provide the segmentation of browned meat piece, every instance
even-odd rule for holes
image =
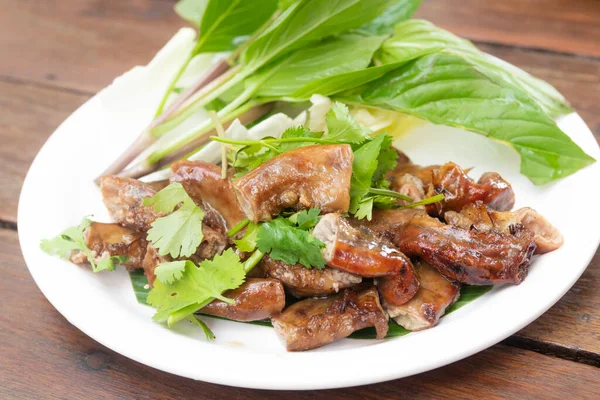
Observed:
[[[427,215],[424,209],[411,208],[413,209],[373,209],[372,221],[362,220],[362,224],[386,239],[393,242],[397,232],[408,224],[415,215]]]
[[[203,240],[195,252],[190,258],[193,262],[198,263],[205,259],[212,259],[216,254],[221,254],[228,244],[226,233],[213,229],[207,225],[203,224],[202,228],[203,236]]]
[[[153,184],[149,184],[133,179],[114,176],[104,176],[101,180],[101,190],[104,202],[112,218],[118,223],[129,228],[146,231],[151,228],[151,223],[157,218],[165,215],[155,212],[152,206],[143,206],[143,201],[144,197],[153,197],[159,190]]]
[[[391,182],[390,189],[397,191],[408,191],[406,174],[410,174],[423,182],[424,191],[427,197],[442,193],[445,195],[445,200],[426,207],[429,214],[433,216],[442,216],[447,211],[459,211],[465,206],[476,201],[481,201],[489,207],[496,210],[503,211],[509,210],[514,206],[515,198],[511,185],[498,174],[490,172],[483,174],[477,182],[473,181],[460,166],[450,162],[440,166],[419,167],[412,164],[407,164],[398,168],[388,176]]]
[[[152,247],[150,242],[147,247],[145,256],[143,260],[142,266],[145,274],[148,280],[149,286],[152,287],[155,280],[156,276],[154,271],[158,264],[165,262],[174,261],[169,255],[164,256],[160,256],[155,248]]]
[[[205,221],[214,229],[221,229],[225,231],[229,230],[239,222],[246,217],[239,205],[236,196],[229,179],[225,180],[221,179],[221,167],[216,165],[200,161],[189,161],[185,160],[174,163],[171,167],[171,182],[180,182],[184,187],[186,191],[194,200],[206,213]]]
[[[522,208],[514,212],[503,212],[490,210],[481,202],[476,202],[465,207],[460,213],[452,212],[447,212],[444,216],[445,220],[451,225],[458,226],[464,229],[469,229],[473,228],[479,231],[489,231],[493,229],[497,229],[505,233],[510,233],[517,226],[522,226],[534,233],[534,239],[536,246],[535,254],[543,254],[555,250],[561,246],[563,242],[563,238],[560,232],[553,226],[542,216],[534,210],[530,208]]]
[[[315,237],[325,243],[326,247],[322,250],[323,256],[328,266],[336,268],[354,274],[365,277],[374,277],[404,273],[408,270],[413,270],[409,260],[392,245],[382,238],[377,236],[369,229],[362,225],[352,226],[348,220],[336,212],[323,216],[315,227],[313,233]]]
[[[263,259],[257,268],[263,269],[266,275],[281,281],[288,291],[296,297],[321,296],[339,292],[339,290],[353,286],[361,282],[363,278],[340,270],[326,267],[322,269],[313,268],[309,269],[300,264],[292,265],[287,264],[282,261],[274,260],[267,255]]]
[[[95,262],[114,256],[126,255],[129,259],[127,263],[123,264],[128,269],[132,270],[142,268],[142,263],[146,250],[147,243],[143,233],[130,229],[126,228],[114,223],[107,223],[93,222],[84,233],[84,237],[86,245],[91,251]],[[75,263],[85,263],[89,261],[86,256],[82,251],[78,251],[73,254],[71,260]]]
[[[419,288],[419,281],[413,267],[412,263],[407,258],[407,262],[404,268],[398,273],[393,275],[378,278],[375,280],[381,299],[391,305],[402,305],[414,297]]]
[[[358,330],[368,327],[375,326],[378,339],[383,339],[387,333],[388,328],[387,317],[381,307],[378,294],[374,286],[359,292],[352,289],[345,289],[343,293],[324,299],[307,299],[294,304],[288,308],[280,315],[271,319],[277,333],[284,343],[288,351],[299,351],[313,349],[346,337]]]
[[[225,292],[224,296],[234,300],[235,304],[230,304],[220,300],[215,300],[200,310],[199,313],[217,316],[237,321],[254,321],[266,319],[280,314],[285,306],[285,295],[282,283],[274,279],[255,279],[249,278],[246,282],[236,289]]]
[[[239,203],[249,219],[255,222],[271,220],[275,216],[285,209],[303,210],[313,207],[321,209],[324,213],[337,212],[348,212],[350,198],[349,191],[352,172],[353,154],[350,145],[323,145],[305,147],[284,153],[264,163],[233,183]]]
[[[433,266],[446,277],[463,283],[475,285],[495,284],[510,282],[517,284],[521,282],[527,274],[530,258],[535,249],[534,234],[521,226],[517,226],[508,234],[495,230],[484,232],[463,229],[458,227],[447,225],[434,218],[423,215],[415,215],[407,225],[396,232],[393,242],[405,254],[411,256],[419,256]]]
[[[447,308],[459,298],[460,294],[460,288],[459,284],[451,282],[445,278],[435,269],[423,261],[414,263],[415,270],[419,276],[420,288],[414,297],[406,303],[402,305],[395,305],[388,302],[383,297],[382,304],[388,315],[392,318],[400,325],[409,330],[414,331],[426,329],[435,326]]]
[[[405,174],[395,181],[394,190],[400,193],[408,196],[412,198],[412,202],[416,202],[425,199],[424,185],[422,181],[417,177],[413,175],[409,174]],[[398,199],[398,204],[402,206],[412,203],[409,201]],[[417,208],[424,209],[426,206],[417,206]]]

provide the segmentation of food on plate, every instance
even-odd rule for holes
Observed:
[[[511,145],[521,157],[521,172],[538,186],[565,177],[593,162],[553,121],[571,108],[553,87],[476,49],[472,44],[426,22],[409,19],[419,2],[404,0],[302,0],[287,2],[261,0],[263,7],[234,32],[226,29],[249,3],[237,2],[215,19],[217,2],[209,0],[204,8],[176,7],[185,19],[203,27],[188,56],[164,93],[154,120],[96,182],[112,222],[83,221],[41,244],[43,250],[81,264],[89,264],[93,272],[112,271],[120,264],[132,272],[132,279],[143,279],[146,292],[142,302],[157,309],[153,320],[169,327],[185,320],[202,328],[209,340],[215,337],[205,322],[206,315],[242,322],[270,323],[288,351],[310,350],[368,330],[377,340],[404,328],[412,332],[433,327],[456,306],[461,293],[484,293],[490,285],[522,283],[537,256],[558,249],[564,241],[559,230],[532,208],[513,210],[517,194],[509,182],[495,171],[473,176],[472,166],[452,163],[452,148],[438,165],[415,164],[388,132],[401,132],[402,114],[471,131]],[[227,53],[195,76],[196,82],[173,94],[183,72],[198,53]],[[186,132],[177,127],[194,126]]]

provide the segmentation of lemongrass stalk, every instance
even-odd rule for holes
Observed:
[[[216,298],[210,298],[201,303],[196,303],[174,312],[170,314],[167,320],[167,324],[170,328],[174,324],[178,322],[204,307],[213,301]],[[260,262],[264,255],[264,253],[259,250],[255,250],[253,254],[249,258],[244,261],[243,266],[244,270],[246,274],[249,272]]]
[[[221,144],[221,179],[226,181],[227,177],[227,165],[228,167],[227,158],[227,149],[225,144]],[[219,137],[224,137],[224,129],[218,117],[216,112],[214,110],[209,113],[212,119]]]
[[[163,113],[165,105],[173,90],[178,81],[181,77],[187,67],[196,54],[192,49],[184,62],[180,67],[176,73],[171,80],[163,96],[155,113],[155,118],[159,117]]]

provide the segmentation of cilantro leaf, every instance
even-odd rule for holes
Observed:
[[[162,256],[169,254],[174,258],[180,257],[188,257],[194,254],[203,239],[202,224],[204,216],[203,210],[194,203],[180,183],[174,182],[157,193],[151,198],[144,198],[144,205],[152,205],[157,212],[169,213],[179,205],[177,210],[164,217],[158,218],[151,224],[151,228],[148,232],[148,239]]]
[[[178,280],[182,278],[184,270],[185,270],[186,262],[186,260],[179,261],[165,262],[161,263],[155,268],[154,272],[158,280],[166,284],[171,284]]]
[[[282,139],[293,138],[306,138],[310,139],[315,138],[320,138],[322,135],[322,133],[316,133],[312,132],[303,126],[299,125],[297,126],[293,126],[287,129],[283,132],[281,137]],[[314,145],[316,143],[306,142],[292,142],[290,143],[282,143],[278,144],[277,148],[280,152],[284,152],[297,149],[303,147]]]
[[[366,197],[361,200],[358,204],[358,209],[354,215],[358,220],[366,218],[369,222],[372,218],[372,211],[374,204],[374,197]]]
[[[299,212],[294,214],[287,219],[291,222],[297,225],[299,229],[306,230],[312,229],[319,221],[320,217],[320,210],[317,208],[312,208],[308,210],[303,210]]]
[[[326,121],[328,132],[323,137],[324,139],[328,139],[350,144],[356,144],[364,142],[370,136],[370,130],[358,124],[358,123],[350,114],[348,108],[345,104],[336,101],[332,106],[331,110],[326,115]]]
[[[355,215],[360,207],[361,200],[367,195],[372,184],[373,177],[378,165],[378,159],[386,134],[381,134],[367,142],[354,152],[353,170],[352,175],[350,193],[351,198],[349,212]],[[360,213],[364,215],[365,209]]]
[[[279,217],[271,221],[261,224],[257,236],[257,246],[260,251],[264,253],[269,253],[271,258],[275,260],[281,260],[288,264],[294,264],[299,263],[308,268],[315,267],[320,269],[325,267],[325,262],[321,253],[321,249],[326,245],[306,231],[292,225],[289,221],[281,217]]]
[[[372,181],[375,182],[375,186],[378,187],[388,189],[389,187],[389,182],[385,178],[386,173],[390,170],[396,167],[397,163],[398,154],[392,145],[394,139],[389,135],[384,135],[379,154],[377,158],[378,164],[373,176]]]
[[[226,298],[221,294],[228,290],[237,288],[244,282],[245,274],[244,267],[239,258],[232,249],[228,249],[220,255],[216,255],[212,260],[205,260],[197,267],[191,260],[184,261],[184,267],[181,278],[171,284],[156,280],[153,287],[148,296],[148,303],[158,309],[153,319],[158,322],[165,322],[172,313],[193,305],[197,306],[190,314],[208,304],[215,298],[231,303],[231,299]]]
[[[246,229],[244,236],[238,240],[234,240],[235,245],[240,251],[245,252],[250,252],[256,249],[257,236],[259,225],[251,222],[249,222]]]
[[[121,265],[126,263],[129,261],[129,257],[126,255],[118,255],[102,259],[97,262],[97,269],[93,272],[99,272],[105,270],[109,271],[113,271],[117,265]]]
[[[114,270],[115,264],[126,262],[126,256],[116,256],[103,260],[96,264],[91,251],[85,243],[84,232],[93,222],[86,217],[84,217],[79,225],[66,228],[62,233],[51,239],[42,239],[40,243],[40,248],[45,252],[51,255],[57,255],[64,259],[69,259],[73,250],[80,250],[85,254],[92,268],[93,272],[99,272],[103,270]]]

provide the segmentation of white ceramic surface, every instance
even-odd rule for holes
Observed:
[[[96,220],[108,220],[99,191],[92,181],[135,136],[148,121],[161,90],[148,91],[158,79],[145,68],[136,68],[90,100],[68,118],[48,140],[35,159],[25,181],[20,199],[18,222],[22,251],[33,278],[49,301],[75,326],[97,341],[119,353],[151,367],[194,379],[234,386],[273,389],[314,389],[353,386],[399,378],[433,369],[466,357],[493,345],[532,322],[562,297],[584,271],[600,243],[600,215],[592,209],[600,197],[600,163],[595,164],[561,181],[542,187],[536,187],[520,174],[518,155],[507,146],[461,130],[428,124],[417,128],[398,139],[397,144],[416,162],[422,164],[440,163],[451,160],[465,167],[475,167],[471,175],[478,177],[483,171],[497,171],[512,183],[517,195],[517,207],[531,206],[547,217],[565,236],[565,245],[557,251],[534,260],[529,276],[521,285],[500,287],[442,320],[434,329],[384,341],[344,340],[317,350],[303,353],[287,353],[271,328],[211,319],[207,320],[218,338],[212,342],[205,341],[201,330],[184,322],[170,330],[151,321],[153,310],[136,302],[127,274],[123,270],[98,274],[43,253],[39,247],[40,239],[54,236],[65,227],[77,224],[83,215],[93,215]],[[600,150],[592,134],[578,115],[573,114],[560,120],[561,127],[594,158],[600,159]],[[361,362],[362,368],[343,368]]]

